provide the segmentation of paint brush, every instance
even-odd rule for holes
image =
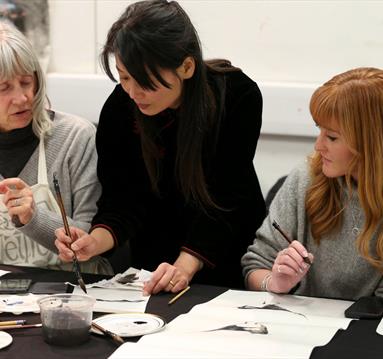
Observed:
[[[118,335],[117,334],[110,331],[97,324],[93,322],[92,322],[91,326],[103,333],[104,335],[109,337],[118,345],[124,344],[125,343],[123,339]]]
[[[57,198],[61,213],[63,221],[66,234],[68,236],[73,240],[70,231],[64,206],[62,198],[58,181],[56,177],[56,174],[54,172],[53,177],[53,182]],[[73,250],[73,265],[78,282],[82,290],[87,294],[87,292],[84,281],[81,275],[80,271],[80,267],[75,253]]]
[[[292,241],[281,228],[278,223],[274,220],[272,223],[272,225],[282,236],[290,245],[292,242]],[[303,257],[304,262],[310,265],[312,264],[309,258],[310,257]]]

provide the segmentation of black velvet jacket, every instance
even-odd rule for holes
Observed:
[[[205,172],[209,190],[216,202],[226,210],[212,210],[208,214],[187,203],[178,190],[174,174],[174,162],[176,151],[177,112],[170,109],[150,118],[164,128],[161,132],[161,144],[163,151],[161,162],[160,196],[153,193],[142,155],[140,138],[134,117],[134,103],[118,84],[104,105],[100,117],[96,140],[98,155],[98,176],[103,188],[102,194],[98,202],[98,211],[93,220],[93,228],[101,226],[110,230],[119,246],[128,240],[133,261],[127,265],[154,271],[161,262],[173,263],[182,249],[204,261],[204,268],[193,278],[194,282],[238,288],[243,287],[240,260],[248,245],[252,243],[256,230],[261,224],[265,215],[265,205],[253,164],[253,160],[259,136],[262,119],[262,96],[256,83],[240,71],[223,74],[208,74],[211,81],[216,76],[224,76],[226,83],[224,106],[225,110],[220,125],[217,145],[214,157],[206,164]]]

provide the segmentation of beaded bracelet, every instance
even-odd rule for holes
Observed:
[[[270,274],[269,272],[263,279],[260,286],[260,290],[263,291],[269,291],[268,288],[268,284],[272,276],[271,272]]]

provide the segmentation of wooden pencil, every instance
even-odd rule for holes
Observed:
[[[168,302],[168,305],[170,305],[174,303],[176,301],[184,294],[190,289],[190,286],[188,286],[185,288],[174,297]]]
[[[10,321],[0,321],[0,326],[3,327],[1,326],[17,325],[21,325],[26,324],[26,320],[12,320]]]
[[[16,329],[29,328],[35,328],[42,327],[42,324],[40,323],[38,324],[34,324],[16,325],[10,325],[6,326],[6,325],[0,327],[0,330]]]

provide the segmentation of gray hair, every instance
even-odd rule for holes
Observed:
[[[52,126],[52,122],[46,109],[46,103],[47,99],[46,92],[46,84],[45,77],[37,57],[29,40],[12,24],[4,21],[0,21],[0,78],[4,80],[8,80],[13,78],[18,75],[34,75],[36,83],[36,91],[32,111],[33,113],[32,128],[35,134],[38,138],[42,138],[44,134],[49,132]]]

